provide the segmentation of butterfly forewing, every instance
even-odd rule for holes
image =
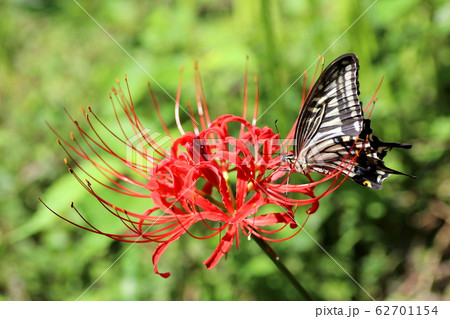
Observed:
[[[298,118],[295,137],[294,153],[298,161],[308,162],[310,164],[320,161],[321,153],[321,141],[329,139],[333,142],[333,137],[346,136],[358,136],[362,128],[362,114],[361,105],[358,97],[359,91],[359,86],[357,77],[359,66],[357,57],[353,54],[348,54],[342,56],[331,63],[323,72],[313,87],[305,102]],[[342,155],[332,151],[334,160]]]

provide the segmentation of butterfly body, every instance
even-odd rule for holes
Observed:
[[[376,189],[381,189],[383,181],[392,174],[406,174],[387,168],[382,161],[388,150],[394,148],[410,148],[411,144],[397,143],[386,143],[381,141],[373,135],[370,126],[370,120],[363,118],[362,104],[359,99],[359,84],[358,79],[359,63],[356,55],[350,53],[343,55],[335,60],[325,69],[316,82],[307,97],[298,117],[295,131],[294,154],[284,159],[290,162],[297,172],[306,174],[312,171],[327,175],[340,170],[356,182],[362,185]]]

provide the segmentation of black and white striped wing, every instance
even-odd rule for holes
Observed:
[[[333,61],[323,72],[316,82],[306,100],[298,118],[295,136],[296,143],[294,147],[294,153],[298,155],[301,150],[314,143],[329,137],[346,135],[351,136],[358,136],[362,129],[363,121],[361,103],[359,99],[359,88],[358,77],[359,63],[355,54],[346,54]]]
[[[329,173],[335,168],[326,166],[325,163],[335,160],[339,160],[342,156],[346,156],[348,152],[342,144],[336,142],[336,138],[350,137],[355,138],[359,135],[363,127],[363,120],[361,103],[358,97],[359,93],[358,73],[359,65],[356,55],[352,54],[346,54],[333,61],[323,72],[314,85],[304,104],[298,118],[295,134],[294,154],[296,158],[296,170],[302,172],[313,170],[323,173]]]
[[[294,162],[296,171],[303,173],[313,171],[324,174],[329,174],[336,170],[347,167],[342,171],[359,184],[380,190],[382,181],[392,174],[403,174],[384,166],[382,159],[386,155],[386,150],[394,147],[403,148],[411,148],[410,144],[388,143],[381,142],[377,137],[373,136],[369,120],[364,120],[359,94],[359,84],[358,79],[359,63],[355,54],[345,54],[335,60],[324,70],[310,92],[298,117],[295,134],[294,153]],[[347,165],[357,154],[358,158],[354,164]]]

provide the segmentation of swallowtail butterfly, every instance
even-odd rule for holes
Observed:
[[[355,54],[350,53],[341,56],[328,65],[318,79],[309,93],[297,119],[295,134],[293,154],[284,157],[284,161],[290,162],[297,172],[305,174],[312,171],[324,174],[330,174],[338,169],[359,184],[375,189],[381,189],[383,180],[394,174],[408,175],[386,167],[383,160],[388,150],[395,148],[409,149],[412,145],[403,143],[385,143],[372,134],[370,120],[363,118],[362,104],[359,99],[359,85],[358,78],[359,62]]]

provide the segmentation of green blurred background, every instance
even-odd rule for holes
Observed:
[[[310,218],[306,230],[377,300],[449,300],[450,142],[450,2],[441,0],[415,1],[378,1],[347,33],[339,37],[374,1],[339,1],[111,1],[79,2],[172,96],[176,95],[180,67],[185,66],[182,101],[195,100],[193,69],[195,61],[199,61],[208,105],[213,118],[224,113],[241,114],[245,65],[248,54],[250,78],[258,74],[261,94],[260,115],[336,40],[340,38],[326,53],[326,64],[343,53],[354,52],[359,56],[361,100],[367,104],[383,75],[384,80],[372,118],[374,131],[382,140],[413,143],[412,151],[392,151],[386,159],[388,166],[417,176],[416,180],[395,176],[386,181],[381,191],[370,190],[348,181],[336,192],[322,200],[320,210]],[[65,137],[75,129],[65,114],[63,107],[81,120],[80,106],[90,105],[109,123],[113,116],[107,95],[116,78],[127,74],[138,113],[147,127],[162,131],[152,108],[146,86],[149,76],[72,1],[0,1],[0,75],[1,125],[0,208],[2,215],[0,226],[0,300],[74,300],[81,296],[80,300],[302,300],[253,241],[242,240],[239,250],[234,249],[211,271],[201,264],[212,252],[218,240],[201,241],[185,236],[164,253],[158,269],[173,273],[168,280],[153,274],[151,255],[155,245],[129,245],[80,230],[57,218],[38,201],[39,196],[61,214],[71,214],[71,200],[88,216],[101,223],[105,212],[67,171],[62,160],[65,156],[44,121],[49,123]],[[369,296],[352,281],[304,232],[292,239],[272,245],[287,266],[311,294],[323,300],[370,300]],[[283,136],[293,124],[301,104],[301,79],[257,123],[274,128],[275,118]],[[172,100],[152,81],[165,119],[175,133]],[[134,201],[129,199],[123,206],[133,211]],[[127,249],[127,253],[105,273],[109,266]],[[255,88],[250,84],[250,102]]]

